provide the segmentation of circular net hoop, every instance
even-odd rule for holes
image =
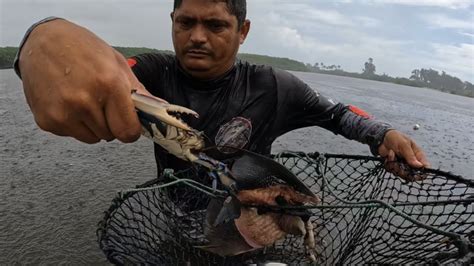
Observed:
[[[474,182],[452,174],[433,169],[417,170],[416,173],[426,175],[426,180],[415,182],[407,182],[386,171],[379,158],[363,156],[287,152],[276,155],[274,159],[290,169],[320,197],[322,202],[316,206],[305,206],[313,213],[312,220],[316,242],[316,264],[330,265],[337,264],[365,264],[474,263]],[[97,232],[100,247],[110,262],[120,265],[129,264],[190,265],[236,265],[275,261],[294,265],[307,264],[302,238],[289,235],[285,238],[266,248],[231,257],[221,257],[196,247],[206,244],[203,227],[206,215],[206,205],[212,197],[219,196],[217,192],[213,193],[212,188],[192,183],[189,179],[199,179],[193,170],[173,174],[166,173],[164,179],[154,180],[118,195],[114,200],[99,225]],[[170,182],[169,176],[180,179]]]

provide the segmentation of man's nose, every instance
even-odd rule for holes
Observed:
[[[206,43],[207,41],[207,32],[203,25],[198,24],[192,29],[191,34],[190,40],[194,43]]]

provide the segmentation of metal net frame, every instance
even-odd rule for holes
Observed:
[[[424,181],[408,182],[386,171],[380,158],[365,156],[291,152],[276,154],[274,159],[295,173],[322,201],[319,205],[293,207],[311,209],[316,243],[316,264],[328,265],[339,264],[389,264],[452,263],[469,264],[474,263],[474,181],[435,169],[411,170],[413,174],[425,175]],[[203,227],[206,215],[206,208],[211,198],[224,197],[226,192],[212,188],[211,182],[205,174],[194,169],[180,172],[166,171],[162,177],[118,194],[100,223],[97,232],[99,245],[109,261],[115,264],[202,265],[237,265],[274,261],[295,265],[308,264],[302,238],[289,235],[271,246],[232,257],[221,257],[198,248],[206,243]]]

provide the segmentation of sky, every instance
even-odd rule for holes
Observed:
[[[474,0],[248,0],[248,19],[252,21],[250,33],[245,43],[240,47],[240,52],[291,58],[309,64],[319,63],[339,65],[346,71],[361,72],[364,64],[370,56],[376,66],[376,73],[409,78],[413,69],[432,68],[474,83]],[[112,45],[146,47],[172,51],[170,12],[172,8],[171,0],[20,0],[0,0],[0,46],[17,46],[29,25],[47,16],[59,16],[86,27]]]

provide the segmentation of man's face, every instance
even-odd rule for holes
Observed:
[[[225,2],[220,2],[209,0],[184,0],[179,8],[172,13],[172,18],[173,22],[172,31],[173,42],[177,58],[184,69],[194,77],[202,79],[209,79],[218,77],[230,69],[234,63],[239,46],[243,43],[250,27],[250,22],[246,21],[242,27],[238,30],[238,25],[237,18],[229,13]]]

